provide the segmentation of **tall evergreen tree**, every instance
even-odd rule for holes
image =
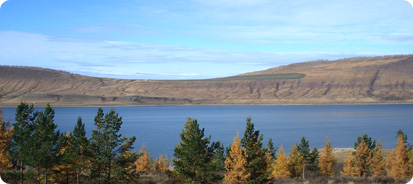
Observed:
[[[406,148],[406,149],[411,150],[412,150],[413,146],[413,145],[408,144],[407,139],[408,141],[408,137],[402,130],[398,130],[397,132],[397,136],[394,138],[399,138],[397,137],[402,136],[404,144],[405,144]]]
[[[216,170],[214,160],[216,152],[216,144],[214,143],[210,144],[211,136],[204,138],[204,129],[200,129],[196,119],[188,118],[183,130],[180,134],[181,142],[177,144],[174,150],[174,155],[176,159],[173,159],[172,161],[174,165],[177,176],[181,179],[186,183],[215,183],[220,178],[218,174],[220,170]]]
[[[15,123],[11,126],[13,126],[12,133],[12,137],[9,149],[12,157],[17,160],[17,165],[20,170],[20,183],[23,183],[24,175],[23,171],[25,166],[28,165],[31,160],[32,150],[32,145],[33,123],[36,118],[37,114],[34,110],[34,106],[26,103],[21,102],[16,108],[15,119]]]
[[[76,180],[78,184],[79,184],[80,174],[86,170],[88,168],[89,164],[89,160],[91,156],[89,141],[86,136],[85,124],[82,122],[82,118],[78,116],[77,122],[74,128],[74,129],[69,137],[69,149],[67,150],[67,154],[66,154],[72,165],[74,171],[76,175]]]
[[[304,166],[304,174],[306,170],[315,171],[319,170],[318,169],[318,161],[319,153],[317,149],[315,147],[310,153],[309,143],[310,142],[306,140],[305,137],[302,137],[301,142],[298,146],[298,152],[303,156],[305,168]]]
[[[360,137],[360,135],[357,139],[357,142],[354,143],[354,149],[358,149],[357,148],[363,139],[364,143],[364,144],[368,145],[367,146],[370,151],[374,150],[376,147],[376,141],[374,140],[366,134],[364,134],[364,135]]]
[[[139,174],[136,170],[136,165],[134,164],[138,157],[138,155],[136,151],[132,151],[132,145],[135,140],[135,137],[125,138],[125,143],[121,145],[120,154],[116,159],[114,172],[116,176],[114,179],[117,183],[125,184],[130,183],[137,183],[136,179],[139,175]]]
[[[91,177],[93,178],[97,178],[99,182],[100,181],[103,174],[105,164],[104,162],[106,157],[107,156],[102,153],[104,153],[105,145],[106,141],[104,136],[103,138],[103,131],[105,130],[104,113],[102,108],[98,108],[97,114],[94,119],[95,125],[97,129],[93,130],[92,131],[92,136],[89,141],[90,141],[91,157]]]
[[[61,143],[58,141],[62,139],[62,135],[59,130],[56,130],[57,126],[54,121],[54,116],[55,112],[49,104],[47,104],[44,111],[39,111],[37,118],[34,125],[33,140],[32,158],[33,162],[39,171],[45,170],[46,178],[48,173],[52,168],[54,166],[58,163],[59,159],[59,154]]]
[[[266,172],[270,173],[268,177],[269,180],[273,178],[272,174],[271,173],[273,172],[273,168],[272,166],[275,159],[276,152],[278,148],[276,148],[274,147],[272,139],[270,138],[268,142],[267,146],[265,150],[265,155],[266,163],[268,167],[268,171]]]
[[[263,134],[261,134],[257,131],[254,130],[254,125],[251,120],[249,116],[246,121],[247,123],[243,138],[241,140],[241,144],[245,151],[246,158],[247,162],[247,170],[250,175],[249,179],[248,179],[247,183],[263,183],[267,182],[270,175],[270,167],[267,163],[265,155],[266,150],[263,147],[262,141],[263,139]]]
[[[120,155],[125,154],[133,148],[132,146],[135,140],[134,136],[130,138],[126,137],[122,138],[122,134],[119,133],[121,126],[123,122],[122,119],[114,109],[112,109],[107,113],[103,116],[103,111],[100,107],[95,118],[95,125],[98,129],[92,131],[92,136],[90,140],[91,148],[93,157],[91,158],[92,164],[92,169],[93,177],[97,177],[100,183],[112,183],[112,176],[115,171],[119,165],[120,160],[125,161],[124,157],[120,157]],[[128,162],[133,160],[132,165],[135,160],[131,159],[127,159]],[[103,174],[105,178],[101,178]],[[129,164],[127,162],[122,164]]]

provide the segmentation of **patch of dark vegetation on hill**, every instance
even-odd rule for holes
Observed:
[[[252,75],[241,75],[228,77],[220,78],[208,79],[205,81],[224,81],[243,80],[276,80],[295,79],[300,79],[305,77],[306,76],[305,74],[297,73],[281,73],[279,74],[270,74]]]

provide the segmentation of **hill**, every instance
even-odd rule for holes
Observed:
[[[413,55],[404,55],[402,56],[392,56],[344,59],[332,61],[321,61],[298,63],[230,77],[202,80],[133,80],[90,77],[66,72],[40,68],[26,67],[0,66],[0,94],[2,106],[15,106],[22,101],[39,105],[49,103],[54,106],[87,106],[122,105],[201,105],[224,104],[351,104],[356,103],[360,104],[371,103],[413,103]]]

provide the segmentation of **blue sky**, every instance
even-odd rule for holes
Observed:
[[[359,56],[369,56],[403,54],[413,54],[413,7],[405,0],[298,0],[291,1],[279,0],[183,0],[177,1],[132,0],[8,0],[0,7],[0,65],[19,65],[51,68],[81,74],[103,77],[147,79],[197,79],[229,76],[299,62],[322,59],[335,59]]]

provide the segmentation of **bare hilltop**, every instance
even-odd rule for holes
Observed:
[[[395,104],[402,103],[413,104],[413,55],[370,57],[344,59],[332,61],[318,61],[298,63],[230,77],[202,80],[137,80],[102,78],[86,76],[48,69],[30,67],[0,66],[0,96],[2,106],[15,106],[22,101],[39,105],[49,103],[54,106],[111,106],[116,105],[123,106],[146,105],[205,105],[256,104],[365,104],[388,103]]]

